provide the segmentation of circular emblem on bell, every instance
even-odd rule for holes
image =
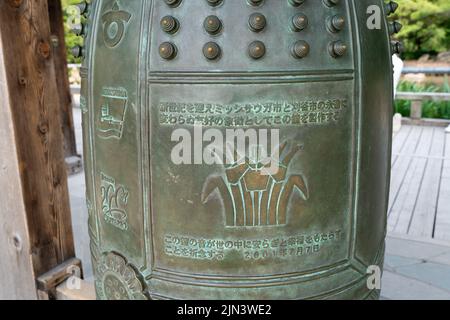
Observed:
[[[170,60],[176,57],[177,53],[177,49],[175,45],[173,43],[167,42],[165,42],[161,44],[159,48],[159,53],[162,58],[168,60]]]
[[[328,48],[329,52],[332,57],[337,58],[343,56],[347,51],[347,45],[341,41],[339,40],[330,43]]]
[[[144,293],[144,289],[142,284],[138,277],[138,275],[134,268],[120,255],[110,252],[110,253],[103,255],[99,264],[97,267],[98,275],[96,285],[98,297],[103,300],[146,300],[148,299]]]
[[[177,32],[179,28],[179,21],[175,18],[172,16],[166,16],[162,18],[160,24],[163,31],[167,33],[172,34]]]
[[[292,47],[292,55],[296,58],[300,59],[305,57],[309,54],[310,50],[310,46],[306,41],[300,40],[301,41],[297,41]]]
[[[297,7],[304,3],[306,1],[304,0],[289,0],[289,2],[292,6]]]
[[[297,32],[305,29],[308,25],[308,19],[306,15],[301,13],[297,14],[292,18],[292,29]]]
[[[209,60],[215,60],[219,58],[221,54],[221,49],[219,45],[217,43],[213,42],[209,42],[205,44],[203,48],[203,53],[205,57]]]
[[[205,0],[207,1],[209,5],[213,6],[217,6],[221,4],[224,1],[222,0]]]
[[[259,32],[263,30],[266,27],[267,23],[266,19],[264,15],[260,13],[253,13],[249,18],[249,25],[251,30],[255,32]]]
[[[212,15],[206,18],[204,22],[204,27],[207,32],[212,35],[215,35],[219,33],[222,29],[222,23],[220,19],[216,16]]]
[[[253,41],[249,46],[248,52],[250,57],[254,59],[259,59],[263,57],[266,53],[266,48],[264,43],[260,41]]]
[[[116,47],[124,37],[126,26],[131,18],[131,13],[121,10],[120,10],[118,2],[116,1],[113,6],[111,10],[107,12],[102,16],[103,30],[103,37],[106,45],[111,48]]]

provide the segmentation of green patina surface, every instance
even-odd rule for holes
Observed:
[[[385,10],[382,0],[304,1],[262,1],[256,7],[243,0],[226,1],[214,7],[206,1],[183,1],[177,6],[169,7],[165,1],[96,0],[91,4],[82,77],[83,121],[92,255],[100,299],[146,298],[193,299],[353,299],[376,298],[379,291],[366,288],[367,266],[383,264],[390,162],[392,99],[392,65],[387,22],[383,14],[380,30],[369,30],[366,25],[368,5],[376,5]],[[175,143],[170,139],[175,129],[183,129],[194,134],[195,124],[225,134],[230,129],[279,130],[280,171],[266,176],[257,156],[241,163],[177,165],[170,160]],[[206,28],[211,15],[219,18],[210,20],[221,27]]]

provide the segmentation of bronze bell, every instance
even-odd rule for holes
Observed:
[[[91,0],[85,33],[85,48],[77,47],[74,54],[83,56],[81,98],[85,106],[83,113],[87,205],[95,285],[98,299],[234,299],[378,299],[381,291],[368,284],[369,271],[383,266],[391,153],[393,96],[391,54],[401,50],[401,44],[387,39],[401,26],[384,22],[381,31],[367,29],[367,6],[376,5],[387,14],[394,12],[397,4],[374,0],[339,1],[335,0],[147,0]]]

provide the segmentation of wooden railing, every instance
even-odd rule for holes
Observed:
[[[450,101],[450,93],[446,93],[424,92],[398,92],[396,95],[396,100],[408,100],[412,102],[411,107],[411,112],[410,116],[412,120],[418,120],[422,119],[422,106],[424,101]]]

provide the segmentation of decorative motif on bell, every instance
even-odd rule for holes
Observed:
[[[174,59],[176,57],[177,53],[177,49],[175,45],[173,43],[169,42],[165,42],[160,45],[159,50],[160,55],[163,59],[170,60]]]
[[[335,6],[339,4],[340,0],[323,0],[323,2],[326,6],[330,7]]]
[[[206,18],[204,22],[204,27],[207,32],[212,35],[215,35],[219,33],[222,29],[222,23],[220,19],[216,16],[212,15]]]
[[[249,25],[251,30],[255,32],[259,32],[263,30],[266,27],[267,23],[266,19],[264,15],[260,13],[253,13],[249,18]]]
[[[162,30],[167,33],[172,34],[176,33],[179,29],[180,24],[178,20],[172,16],[166,16],[164,17],[163,17],[160,23]]]
[[[306,15],[301,13],[299,13],[292,18],[292,29],[297,32],[304,30],[308,25],[308,19]]]
[[[223,0],[205,0],[207,1],[209,5],[214,6],[218,6],[218,5],[222,4]]]
[[[217,43],[213,42],[209,42],[205,44],[203,48],[203,53],[205,57],[209,60],[215,60],[219,58],[221,54],[221,49],[219,45]]]
[[[399,4],[393,1],[389,1],[391,2],[385,4],[385,11],[387,15],[389,15],[395,13],[398,8]]]
[[[96,286],[98,297],[103,300],[146,300],[148,299],[144,292],[144,288],[135,269],[121,256],[115,253],[111,252],[102,256],[100,264],[97,267],[98,280],[96,282]]]
[[[336,16],[329,17],[327,20],[327,28],[330,32],[335,33],[342,31],[345,26],[345,18],[339,15],[334,15]]]
[[[253,6],[259,6],[265,1],[263,0],[248,0],[248,3]]]
[[[171,7],[177,7],[181,4],[182,0],[165,0],[166,4]]]
[[[118,1],[115,1],[111,9],[103,14],[101,19],[103,26],[103,36],[105,43],[109,48],[113,48],[119,45],[125,35],[127,25],[129,24],[132,14],[124,10],[120,9]]]
[[[328,47],[329,52],[332,57],[337,58],[342,56],[346,53],[347,49],[347,45],[341,41],[339,39],[338,41],[334,41],[329,44],[329,49]]]
[[[304,3],[306,1],[304,0],[289,0],[289,2],[292,6],[297,7]]]
[[[388,26],[389,30],[389,34],[392,35],[393,35],[401,31],[402,27],[403,27],[402,24],[397,21],[395,21],[391,23],[390,22]]]
[[[249,49],[248,51],[251,58],[255,59],[259,59],[263,57],[266,53],[266,48],[264,43],[260,41],[254,41],[249,45]]]
[[[305,57],[309,54],[310,50],[310,46],[306,41],[302,40],[298,41],[293,45],[291,50],[294,57],[300,59]]]

